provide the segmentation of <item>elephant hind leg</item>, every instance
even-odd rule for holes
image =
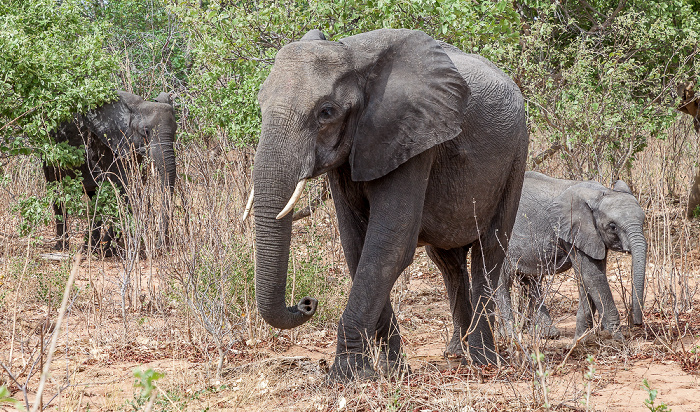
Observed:
[[[494,332],[495,324],[495,306],[496,294],[502,263],[505,256],[505,250],[493,237],[490,242],[485,244],[485,239],[479,244],[475,245],[472,249],[471,262],[472,279],[471,286],[471,299],[473,311],[473,317],[468,338],[469,345],[469,352],[473,362],[480,364],[496,364],[498,357],[495,346]]]
[[[477,226],[483,227],[478,241],[473,244],[471,251],[471,299],[473,310],[472,332],[468,333],[469,349],[473,361],[478,364],[495,364],[498,359],[494,338],[495,316],[494,304],[500,277],[506,256],[508,242],[516,217],[523,182],[522,178],[525,166],[524,162],[516,161],[512,165],[509,179],[502,189],[502,197],[492,216],[491,220],[485,222],[475,217]]]
[[[469,276],[466,258],[469,247],[463,247],[447,250],[426,245],[426,251],[431,260],[436,264],[441,272],[445,283],[449,300],[453,323],[453,335],[445,350],[445,355],[449,357],[464,357],[464,339],[468,332],[472,316],[472,308],[469,296]]]

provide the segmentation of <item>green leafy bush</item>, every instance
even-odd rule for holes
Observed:
[[[520,49],[512,65],[513,74],[527,99],[533,136],[543,136],[562,147],[561,154],[571,178],[616,178],[631,166],[637,153],[644,149],[650,137],[664,138],[665,131],[675,119],[675,82],[697,72],[700,62],[693,57],[698,44],[697,30],[689,30],[691,25],[700,26],[700,17],[685,1],[665,2],[628,2],[624,8],[617,9],[618,2],[591,2],[596,11],[579,9],[574,5],[546,5],[536,1],[524,1],[521,14],[532,19],[525,24]]]
[[[260,127],[260,116],[257,100],[258,87],[266,77],[278,49],[291,41],[299,39],[308,29],[321,28],[331,40],[379,28],[410,28],[422,30],[438,39],[444,40],[464,49],[476,51],[496,60],[503,58],[508,50],[519,41],[519,20],[510,2],[502,0],[481,2],[467,2],[455,0],[408,2],[395,0],[350,0],[313,2],[301,0],[234,2],[209,1],[203,5],[198,1],[186,0],[169,5],[169,10],[177,16],[191,39],[189,53],[192,60],[192,68],[188,75],[190,96],[188,106],[198,123],[190,137],[223,135],[239,146],[256,144]]]
[[[104,42],[108,25],[86,18],[90,11],[90,5],[78,0],[55,1],[51,0],[8,0],[0,3],[0,100],[0,155],[35,155],[48,164],[69,168],[78,167],[84,160],[84,149],[72,147],[66,143],[56,144],[49,134],[61,123],[70,119],[74,113],[87,111],[116,98],[114,76],[118,59],[104,50]],[[47,186],[47,196],[31,196],[21,198],[15,208],[23,217],[21,232],[25,234],[50,220],[49,204],[54,201],[65,201],[70,210],[81,210],[81,192],[79,179],[65,179]]]

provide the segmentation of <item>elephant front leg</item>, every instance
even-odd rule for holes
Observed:
[[[465,347],[464,339],[467,335],[472,317],[472,308],[469,293],[469,276],[466,258],[469,247],[462,247],[448,250],[436,248],[431,246],[426,246],[426,252],[442,273],[446,287],[449,300],[453,323],[453,334],[445,350],[445,355],[449,357],[464,357]]]
[[[376,343],[379,350],[378,357],[375,361],[375,370],[387,376],[409,370],[407,363],[402,358],[401,338],[398,321],[389,300],[385,304],[381,315],[376,327]]]
[[[596,260],[578,251],[575,261],[574,267],[580,280],[580,296],[579,309],[577,313],[576,340],[593,326],[593,317],[596,310],[601,313],[601,321],[603,329],[609,331],[615,340],[622,340],[622,334],[620,330],[620,317],[613,298],[606,274],[606,259]]]
[[[390,304],[390,291],[399,275],[412,261],[417,242],[427,179],[414,180],[416,175],[427,175],[429,165],[414,158],[383,178],[364,184],[362,202],[353,201],[353,194],[347,190],[352,184],[339,180],[340,176],[332,176],[331,183],[336,207],[340,204],[339,221],[341,240],[353,281],[347,305],[338,325],[338,342],[335,360],[330,372],[331,379],[343,381],[376,377],[376,367],[381,366],[376,357],[377,342],[385,349],[382,356],[386,356],[388,369],[393,368],[400,356],[400,338],[397,321]],[[367,221],[362,218],[361,204],[368,204],[371,212]]]
[[[353,282],[347,306],[340,320],[338,328],[338,340],[335,359],[330,371],[331,379],[341,381],[372,378],[377,376],[377,369],[388,372],[396,369],[400,362],[401,340],[396,319],[389,301],[390,290],[401,271],[409,264],[398,261],[392,262],[392,256],[385,250],[381,257],[371,253],[368,259],[377,264],[366,263],[364,253]]]

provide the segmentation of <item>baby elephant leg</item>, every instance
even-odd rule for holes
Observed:
[[[542,291],[541,278],[535,277],[528,277],[523,279],[523,282],[527,287],[529,298],[529,313],[532,317],[531,326],[531,330],[533,334],[538,334],[547,339],[558,339],[560,336],[560,332],[554,325],[547,307],[544,302],[544,297]]]
[[[605,272],[606,260],[595,260],[579,252],[574,266],[581,281],[579,289],[580,293],[579,309],[577,315],[576,339],[580,337],[588,330],[593,327],[593,316],[596,310],[600,312],[602,328],[610,332],[615,340],[622,340],[622,334],[620,330],[620,319]]]

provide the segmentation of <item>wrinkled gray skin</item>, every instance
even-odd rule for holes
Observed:
[[[558,338],[560,333],[553,324],[548,311],[542,300],[541,280],[544,276],[560,273],[573,267],[579,280],[579,305],[577,314],[576,339],[593,327],[593,317],[597,310],[601,315],[601,325],[618,340],[622,339],[619,314],[614,302],[606,274],[606,258],[608,249],[632,254],[632,283],[631,322],[636,325],[642,324],[642,313],[647,245],[643,230],[644,212],[626,184],[619,179],[611,190],[594,181],[578,181],[555,179],[536,172],[526,172],[520,204],[499,286],[499,308],[504,318],[507,333],[511,333],[513,319],[511,310],[510,287],[514,278],[528,287],[533,322],[545,337]]]
[[[154,168],[158,171],[163,187],[172,195],[176,176],[176,165],[173,144],[177,127],[169,93],[161,93],[153,102],[145,101],[139,96],[118,90],[118,100],[83,114],[77,114],[73,119],[62,124],[52,134],[56,142],[68,142],[74,146],[85,145],[86,160],[79,169],[85,191],[92,198],[99,182],[108,179],[121,189],[126,184],[131,155],[140,163],[147,157],[153,161]],[[68,247],[68,241],[65,236],[65,227],[66,217],[62,205],[54,205],[58,241],[55,248],[60,250]],[[44,171],[47,182],[60,180],[65,176],[75,177],[76,173],[44,164]],[[93,228],[93,242],[109,243],[109,238],[100,238],[100,228]],[[168,218],[164,215],[162,231],[165,237],[168,231]]]
[[[496,288],[509,233],[514,221],[523,178],[528,141],[523,99],[515,83],[485,58],[461,52],[418,31],[383,29],[346,38],[337,42],[325,41],[317,30],[282,48],[259,94],[263,126],[253,169],[256,240],[256,296],[259,312],[268,323],[277,328],[293,328],[309,320],[316,310],[317,300],[306,296],[294,307],[285,306],[285,292],[293,214],[276,220],[300,180],[327,173],[337,213],[342,245],[353,282],[346,308],[339,322],[336,357],[329,376],[336,381],[366,378],[401,367],[399,326],[390,303],[390,291],[399,274],[411,263],[416,247],[424,245],[443,273],[451,304],[455,331],[447,350],[458,351],[473,319],[473,329],[467,339],[472,359],[480,365],[497,361],[492,331],[493,309],[489,285]],[[382,352],[376,371],[369,356],[371,347],[378,344]],[[470,248],[473,263],[470,286],[466,258]]]

